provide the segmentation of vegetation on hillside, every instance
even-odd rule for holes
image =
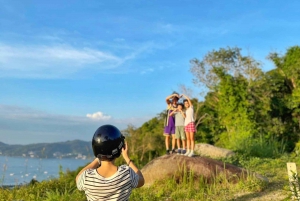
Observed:
[[[191,172],[182,172],[182,178],[171,178],[147,188],[135,189],[130,200],[248,200],[262,196],[266,193],[270,193],[270,196],[275,195],[272,200],[277,200],[289,199],[290,194],[286,169],[286,162],[292,161],[299,162],[300,144],[299,138],[300,122],[300,46],[289,47],[283,56],[276,53],[270,53],[268,57],[274,64],[274,69],[264,72],[260,63],[250,56],[243,56],[241,48],[223,48],[209,52],[201,59],[191,59],[191,71],[195,78],[194,83],[204,90],[206,94],[202,102],[196,98],[192,99],[195,111],[195,117],[197,128],[196,141],[208,143],[233,150],[237,153],[235,157],[223,160],[259,173],[269,178],[270,182],[268,186],[260,181],[250,177],[246,180],[241,180],[235,184],[229,183],[223,178],[217,178],[211,183],[205,181],[201,178],[195,178]],[[138,128],[130,125],[123,131],[129,144],[131,158],[140,168],[151,160],[163,154],[164,150],[163,123],[167,113],[164,111]],[[74,177],[79,170],[74,172],[62,173],[61,178],[12,189],[0,189],[0,200],[85,200],[84,193],[76,190]],[[122,159],[118,159],[117,164],[123,163]],[[263,200],[268,200],[264,196]]]
[[[84,155],[87,157],[93,157],[92,151],[91,148],[91,142],[87,142],[79,140],[75,140],[71,141],[52,143],[42,143],[23,145],[11,145],[5,144],[0,142],[0,149],[1,155],[10,156],[20,156],[20,157],[24,156],[28,157],[29,156],[40,158],[66,158],[71,157],[73,158],[78,156],[78,154]]]
[[[274,69],[264,72],[260,63],[250,56],[243,56],[241,48],[222,48],[207,53],[202,60],[192,59],[190,70],[194,76],[194,83],[205,90],[206,94],[203,101],[198,101],[197,97],[192,100],[195,110],[195,116],[197,128],[196,138],[197,142],[205,142],[236,151],[250,156],[265,157],[277,157],[284,152],[291,152],[294,150],[299,150],[300,112],[300,46],[295,46],[288,49],[284,55],[279,55],[276,53],[270,53],[268,57],[274,64]],[[136,163],[145,164],[152,159],[164,153],[163,133],[163,123],[166,113],[162,112],[155,117],[138,128],[129,125],[124,131],[131,146],[130,151],[134,157]]]

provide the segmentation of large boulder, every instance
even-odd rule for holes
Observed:
[[[146,186],[148,186],[152,184],[156,181],[162,180],[166,178],[170,178],[171,176],[178,175],[184,168],[188,171],[192,171],[195,176],[202,176],[205,178],[210,179],[217,175],[221,174],[225,174],[229,180],[244,177],[247,175],[247,170],[243,169],[230,164],[224,164],[223,162],[216,160],[210,158],[197,156],[193,157],[189,157],[175,154],[165,155],[157,158],[153,160],[146,165],[141,170],[145,178]]]
[[[233,151],[226,149],[218,147],[209,144],[201,143],[197,143],[199,144],[195,144],[195,146],[194,151],[198,154],[202,156],[207,156],[211,158],[225,158],[230,157],[236,154]]]

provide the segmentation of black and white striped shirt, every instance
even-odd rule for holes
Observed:
[[[80,190],[84,190],[88,201],[99,201],[103,200],[108,201],[126,201],[128,200],[132,190],[134,188],[138,185],[139,177],[131,168],[125,165],[121,165],[118,169],[116,173],[110,177],[106,178],[102,177],[95,169],[88,169],[83,172],[79,177],[77,181],[77,188]]]

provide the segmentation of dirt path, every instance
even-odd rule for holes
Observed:
[[[231,200],[238,201],[278,201],[289,200],[290,192],[285,190],[283,190],[283,184],[278,182],[270,182],[267,187],[263,191],[259,192],[255,192],[243,193],[236,195],[236,198]]]

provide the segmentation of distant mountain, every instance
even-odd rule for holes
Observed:
[[[0,142],[0,146],[6,146],[8,145],[2,142]]]
[[[74,140],[72,141],[61,142],[53,143],[42,143],[23,145],[10,145],[0,142],[0,155],[5,156],[15,156],[23,157],[46,158],[86,158],[93,157],[93,152],[91,146],[91,142],[89,142],[78,140]]]

